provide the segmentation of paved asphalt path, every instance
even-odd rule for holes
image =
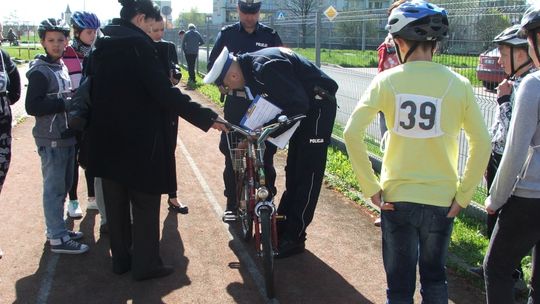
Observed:
[[[99,236],[99,215],[94,211],[86,212],[81,220],[68,221],[69,225],[84,232],[85,236],[82,241],[90,246],[90,251],[82,255],[60,255],[51,253],[45,239],[45,230],[41,199],[42,192],[40,163],[31,134],[34,119],[30,117],[16,126],[13,133],[13,160],[3,192],[0,197],[0,246],[4,251],[4,258],[0,260],[0,304],[11,303],[384,303],[386,286],[381,254],[380,230],[373,226],[373,214],[328,187],[323,187],[314,221],[308,230],[307,248],[306,253],[275,262],[276,299],[268,300],[264,295],[262,271],[252,244],[242,241],[235,226],[231,227],[220,220],[225,201],[222,192],[222,176],[223,158],[218,149],[219,134],[213,130],[205,133],[181,120],[177,152],[177,163],[179,198],[190,206],[189,215],[175,215],[168,212],[166,206],[166,195],[162,197],[161,221],[162,225],[161,253],[165,263],[173,265],[176,271],[169,277],[141,282],[132,281],[129,273],[119,276],[112,273],[107,236]],[[451,303],[484,303],[484,294],[468,282],[451,274],[449,280]],[[279,190],[283,189],[283,166],[286,152],[278,152],[277,161]],[[79,185],[79,197],[84,210],[86,205],[86,191],[82,173]],[[191,92],[193,99],[207,103],[206,99],[195,92]],[[418,291],[415,300],[421,302]]]

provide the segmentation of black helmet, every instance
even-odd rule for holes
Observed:
[[[540,5],[536,4],[537,5],[533,5],[527,9],[523,16],[521,20],[521,24],[520,24],[523,32],[539,28],[540,26]]]
[[[527,48],[528,46],[527,40],[518,35],[522,25],[517,24],[512,26],[505,29],[493,39],[493,42],[502,45],[507,45],[511,47]]]
[[[441,40],[447,36],[449,23],[446,11],[434,4],[429,3],[423,0],[411,0],[403,3],[391,11],[386,28],[393,37],[400,37],[407,40],[416,41],[437,41]]]
[[[64,34],[67,38],[69,36],[70,30],[69,26],[63,23],[60,23],[60,20],[57,20],[53,18],[50,18],[43,20],[40,24],[38,28],[38,34],[40,38],[40,39],[44,39],[45,35],[46,32],[53,31],[60,32]]]

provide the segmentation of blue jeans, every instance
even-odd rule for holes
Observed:
[[[74,146],[64,147],[56,147],[56,148],[40,146],[38,150],[41,160],[41,164],[43,179],[43,204],[45,219],[47,230],[47,237],[50,239],[60,239],[68,234],[63,216],[64,216],[64,201],[73,181],[74,164],[75,150]]]
[[[387,303],[392,304],[412,303],[416,285],[416,267],[418,262],[420,275],[422,302],[428,304],[437,303],[448,303],[448,290],[445,266],[449,244],[453,226],[453,218],[447,218],[446,216],[450,208],[405,202],[396,202],[394,211],[383,211],[381,224],[383,236],[383,261],[387,278]]]

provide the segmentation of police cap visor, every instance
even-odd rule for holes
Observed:
[[[261,4],[260,0],[239,0],[238,2],[238,6],[241,12],[247,14],[254,14],[260,11]]]

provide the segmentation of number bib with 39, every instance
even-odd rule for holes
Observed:
[[[398,94],[396,97],[396,114],[394,128],[394,132],[402,136],[413,138],[431,138],[443,135],[443,133],[440,127],[440,114],[442,106],[442,99],[436,98],[435,97],[409,94]]]

